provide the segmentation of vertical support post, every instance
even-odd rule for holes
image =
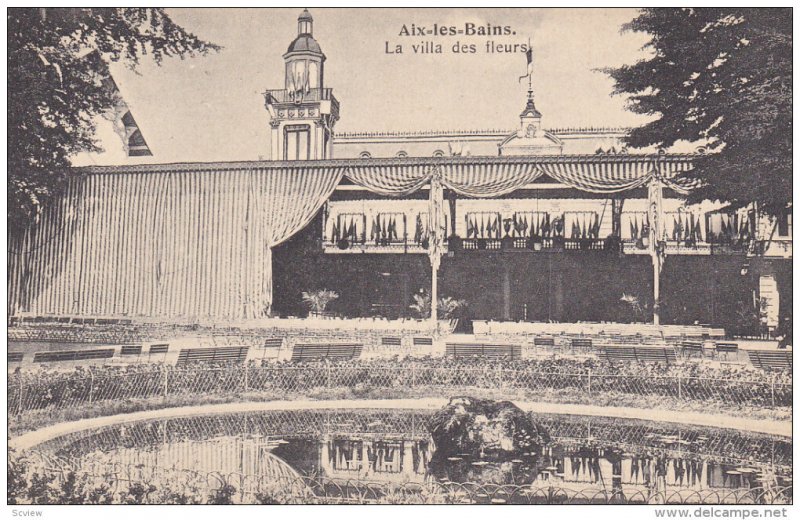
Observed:
[[[649,248],[652,260],[653,268],[653,319],[654,325],[660,325],[660,276],[663,265],[663,257],[665,253],[660,242],[663,236],[662,228],[663,212],[662,202],[663,194],[663,188],[659,178],[661,174],[658,170],[661,167],[656,163],[656,177],[652,178],[648,187],[648,209],[650,224],[650,241]]]
[[[429,206],[428,210],[429,226],[429,247],[428,254],[431,265],[432,273],[431,302],[431,319],[433,328],[438,331],[438,311],[437,307],[438,297],[438,270],[440,266],[443,249],[444,240],[442,227],[443,225],[443,205],[444,197],[443,188],[441,180],[441,174],[437,166],[432,173],[430,181]]]
[[[682,379],[683,379],[681,375],[678,375],[678,396],[680,401],[682,398]]]
[[[612,212],[611,216],[612,226],[612,235],[617,238],[621,239],[621,218],[624,201],[625,199],[621,197],[615,197],[611,199],[612,205]]]
[[[657,252],[653,257],[653,321],[654,325],[660,325],[660,282],[661,262]]]
[[[451,236],[456,236],[456,221],[457,205],[456,207],[457,194],[453,190],[449,190],[448,195],[450,218],[450,232]]]
[[[438,327],[438,309],[437,305],[438,299],[438,272],[439,262],[432,262],[432,271],[431,294],[431,320],[434,327]]]
[[[249,366],[245,360],[244,367],[244,373],[243,384],[244,390],[246,393],[249,389]]]

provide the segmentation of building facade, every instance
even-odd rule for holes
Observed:
[[[268,161],[82,168],[60,202],[47,209],[26,235],[9,239],[9,314],[14,315],[143,317],[161,319],[180,317],[202,320],[253,319],[270,315],[305,315],[302,291],[328,288],[341,294],[330,310],[344,316],[407,316],[415,294],[430,292],[435,275],[438,295],[467,301],[464,318],[541,321],[650,321],[657,291],[662,323],[699,323],[752,330],[774,328],[791,313],[791,212],[781,221],[764,220],[751,209],[729,210],[723,202],[685,206],[679,173],[691,167],[693,154],[626,150],[621,143],[626,129],[598,128],[546,129],[532,90],[520,102],[522,113],[509,115],[510,130],[397,133],[335,133],[341,105],[325,81],[325,54],[313,35],[313,17],[305,10],[298,19],[298,33],[285,54],[284,88],[265,91],[264,100],[270,131]]]
[[[535,183],[497,199],[463,198],[447,192],[446,235],[460,243],[443,259],[440,294],[466,300],[470,317],[481,319],[562,321],[639,320],[621,297],[632,296],[652,309],[653,276],[647,239],[649,225],[647,188],[607,194],[572,188],[545,176]],[[301,313],[298,291],[324,286],[342,293],[338,310],[349,315],[407,315],[413,294],[428,290],[432,278],[426,261],[428,197],[424,191],[402,198],[382,196],[347,181],[339,186],[312,225],[276,255],[277,310],[290,314]],[[791,310],[791,213],[780,223],[757,217],[752,210],[728,211],[722,202],[686,206],[679,193],[666,189],[662,200],[664,248],[667,256],[663,268],[663,319],[675,323],[712,323],[732,328],[753,305],[764,307],[760,320],[773,329]],[[517,118],[517,128],[505,130],[334,133],[331,145],[320,158],[360,160],[417,157],[565,157],[592,156],[612,162],[644,151],[629,152],[623,143],[625,128],[567,128],[547,130],[531,89]],[[289,133],[272,138],[271,158],[288,158],[279,145],[289,139]],[[295,269],[297,258],[313,258],[314,269]],[[298,38],[311,38],[319,56],[325,57],[312,34],[300,34]],[[267,91],[267,106],[272,117],[275,93]],[[318,128],[331,128],[321,109]],[[337,118],[339,105],[329,88],[325,94],[333,100]],[[314,111],[303,102],[296,113]],[[514,239],[511,248],[502,245],[505,238]],[[693,153],[704,153],[703,147],[694,147]]]

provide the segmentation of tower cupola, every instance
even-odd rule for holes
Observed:
[[[313,18],[306,8],[298,18],[298,35],[292,42],[283,56],[286,68],[285,83],[287,91],[293,92],[300,96],[308,94],[311,89],[323,89],[323,65],[326,58],[318,42],[313,38]]]

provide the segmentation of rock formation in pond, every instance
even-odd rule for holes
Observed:
[[[436,448],[436,457],[444,457],[467,454],[476,456],[491,455],[503,457],[535,451],[540,447],[550,442],[549,434],[541,427],[535,424],[529,415],[509,401],[496,401],[467,397],[455,397],[450,399],[449,403],[432,417],[429,424],[429,429]]]

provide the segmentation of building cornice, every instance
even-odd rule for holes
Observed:
[[[514,129],[483,129],[479,130],[442,130],[408,131],[374,132],[367,131],[337,132],[334,137],[335,140],[383,139],[404,138],[402,139],[449,137],[466,138],[484,136],[495,136],[502,137],[517,131]],[[626,135],[631,129],[626,127],[558,127],[545,130],[556,135]]]
[[[225,171],[245,170],[310,168],[315,169],[330,168],[398,166],[417,166],[466,165],[525,164],[532,165],[543,164],[652,162],[656,161],[669,162],[682,162],[691,161],[700,154],[606,154],[511,156],[469,156],[423,157],[357,158],[319,160],[307,161],[244,161],[222,162],[193,162],[108,166],[91,166],[72,168],[75,174],[104,174],[183,172]]]

